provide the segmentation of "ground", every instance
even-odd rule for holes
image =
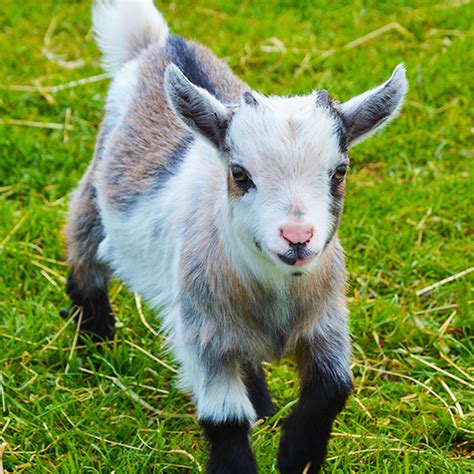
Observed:
[[[323,1],[299,0],[248,2],[222,0],[158,2],[173,31],[208,45],[256,90],[269,94],[309,93],[313,88],[324,88],[341,101],[384,81],[399,62],[406,63],[411,88],[402,114],[386,130],[352,151],[347,200],[340,236],[346,250],[350,275],[349,295],[354,352],[355,393],[336,423],[324,472],[375,472],[380,473],[471,472],[473,382],[472,293],[472,156],[473,10],[470,1]],[[49,0],[43,2],[3,0],[0,22],[0,471],[43,472],[199,472],[205,464],[205,444],[188,397],[175,389],[175,362],[165,350],[155,316],[118,282],[113,284],[111,295],[118,322],[117,336],[109,348],[76,348],[74,323],[59,318],[59,309],[67,305],[63,290],[66,272],[61,234],[69,195],[83,173],[91,157],[109,80],[102,72],[90,28],[90,2]],[[291,362],[265,366],[279,413],[253,430],[252,442],[262,473],[276,472],[275,459],[282,419],[295,403],[298,382]],[[452,276],[456,278],[420,295],[419,290]]]

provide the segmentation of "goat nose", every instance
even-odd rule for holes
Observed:
[[[280,235],[290,244],[305,244],[309,242],[313,236],[314,230],[312,226],[304,224],[292,224],[280,227]]]

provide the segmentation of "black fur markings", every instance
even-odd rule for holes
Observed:
[[[245,103],[246,104],[254,108],[258,107],[258,103],[255,97],[251,92],[247,91],[246,90],[243,94],[243,99]]]
[[[115,331],[115,321],[108,297],[107,287],[94,288],[86,293],[78,287],[74,280],[72,272],[67,279],[66,291],[72,302],[69,309],[60,313],[63,317],[68,315],[72,311],[77,311],[75,318],[76,322],[80,322],[80,330],[83,335],[89,335],[94,342],[98,342],[113,338]]]
[[[291,256],[281,255],[283,254],[278,254],[278,258],[284,263],[291,266],[295,265],[297,258],[292,255],[290,251],[289,251]]]
[[[339,150],[342,154],[346,154],[348,149],[348,145],[347,134],[344,119],[339,111],[337,102],[332,99],[329,95],[327,91],[322,90],[317,93],[317,105],[327,110],[334,122],[334,131],[338,139]]]
[[[170,154],[166,161],[166,166],[159,170],[156,174],[156,179],[154,183],[153,190],[161,189],[171,177],[175,175],[177,172],[184,159],[186,152],[194,141],[192,134],[188,133],[178,145]]]
[[[173,62],[193,84],[206,90],[223,103],[225,100],[221,93],[215,86],[210,78],[205,72],[200,62],[196,56],[193,49],[182,37],[175,35],[170,35],[167,41],[166,48],[166,53],[171,62]]]
[[[347,141],[350,142],[364,135],[380,125],[389,118],[398,104],[399,92],[389,81],[379,92],[368,97],[353,111],[348,115],[341,115],[346,129]]]
[[[207,474],[257,474],[257,469],[254,455],[253,454],[248,440],[250,426],[248,422],[234,421],[228,421],[221,423],[216,423],[202,419],[200,423],[204,430],[207,438],[210,444],[210,451],[206,471]]]
[[[205,89],[219,100],[225,102],[225,99],[222,94],[213,83],[211,79],[204,70],[192,47],[180,36],[172,35],[167,39],[166,51],[169,61],[175,64],[191,82],[197,86]],[[188,133],[173,151],[172,150],[166,158],[166,167],[157,167],[156,178],[152,187],[145,191],[146,194],[152,194],[166,185],[169,179],[177,173],[185,157],[187,152],[194,140],[193,133]],[[119,209],[123,212],[132,212],[144,193],[134,193],[121,198],[117,198],[115,202]],[[140,130],[130,130],[130,133],[140,135]],[[110,184],[119,187],[121,183],[116,183],[110,180]]]
[[[278,466],[281,474],[302,473],[309,462],[311,466],[305,472],[313,474],[318,473],[325,458],[333,421],[343,408],[347,399],[353,388],[350,375],[336,379],[333,372],[325,373],[316,369],[309,381],[303,383],[298,404],[293,412],[284,423],[278,458]]]
[[[331,105],[331,100],[330,98],[327,90],[319,90],[317,96],[318,102],[321,106],[326,107],[330,107]]]
[[[353,99],[340,107],[341,114],[346,130],[347,140],[350,145],[366,136],[389,120],[403,102],[403,98],[407,88],[406,74],[404,65],[401,64],[396,67],[388,81],[372,90]]]
[[[336,232],[338,228],[340,221],[343,209],[344,203],[344,198],[346,186],[346,182],[345,178],[341,183],[331,179],[330,188],[330,194],[331,198],[330,207],[330,211],[333,217],[333,221],[331,227],[328,237],[325,243],[326,247],[332,239]],[[348,164],[348,158],[347,161]]]
[[[119,197],[114,198],[114,203],[123,213],[131,213],[144,194],[152,194],[163,188],[171,178],[178,172],[181,165],[184,160],[187,151],[192,144],[194,140],[192,133],[188,133],[183,138],[179,144],[172,150],[168,153],[165,159],[166,163],[163,167],[157,167],[153,175],[154,179],[152,186],[144,192],[133,193]],[[115,175],[113,179],[109,179],[109,184],[118,187],[121,185],[121,178]]]
[[[304,243],[298,243],[296,244],[290,243],[290,249],[284,254],[278,254],[278,258],[283,262],[291,266],[295,265],[298,259],[304,259],[308,258],[317,254],[317,252],[310,251]]]
[[[256,412],[258,419],[269,417],[273,415],[276,411],[276,409],[272,401],[271,395],[267,385],[264,372],[261,367],[256,368],[248,365],[243,368],[244,381],[249,398]]]
[[[75,228],[76,238],[81,241],[81,242],[91,238],[91,234],[93,236],[95,241],[99,242],[104,239],[103,228],[100,216],[98,212],[96,212],[97,206],[97,192],[95,186],[89,183],[80,198],[90,200],[92,205],[90,208],[89,212],[80,213],[77,226]]]
[[[223,149],[225,142],[225,137],[227,128],[231,115],[230,110],[216,105],[213,101],[209,100],[209,94],[206,94],[191,83],[179,69],[174,66],[167,69],[165,79],[165,88],[167,91],[169,99],[176,113],[188,127],[204,136],[218,148]]]

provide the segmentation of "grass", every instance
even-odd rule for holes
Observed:
[[[347,252],[350,275],[349,297],[354,348],[355,393],[336,423],[324,472],[375,472],[379,473],[472,472],[473,341],[472,294],[473,273],[462,275],[419,297],[416,291],[470,268],[472,264],[472,152],[473,4],[463,0],[433,1],[292,1],[246,2],[223,0],[159,2],[174,32],[197,39],[226,59],[240,77],[265,94],[307,93],[314,88],[325,88],[342,101],[386,79],[397,62],[405,61],[411,86],[403,113],[386,131],[353,150],[346,209],[340,234]],[[111,292],[119,328],[115,342],[102,350],[74,348],[75,328],[57,315],[66,302],[63,289],[66,270],[60,234],[69,195],[83,173],[92,154],[108,83],[100,68],[98,51],[91,38],[89,2],[3,0],[0,21],[0,392],[0,471],[41,472],[198,472],[205,465],[205,444],[188,398],[175,389],[172,358],[143,321],[156,330],[158,323],[145,307],[141,318],[135,298],[116,282]],[[280,412],[254,430],[252,441],[262,473],[274,472],[281,420],[295,402],[297,383],[291,362],[266,366],[271,387]]]

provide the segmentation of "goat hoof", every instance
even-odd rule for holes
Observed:
[[[60,309],[59,314],[61,318],[66,319],[69,317],[72,308],[70,305],[69,307]]]

